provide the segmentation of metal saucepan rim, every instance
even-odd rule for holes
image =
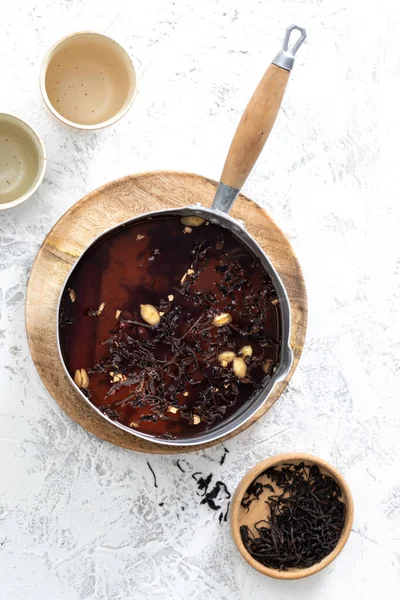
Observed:
[[[291,315],[290,303],[283,282],[270,261],[267,255],[258,243],[246,230],[243,224],[226,213],[213,210],[199,204],[182,208],[163,209],[142,214],[127,220],[110,228],[96,237],[84,251],[74,264],[68,275],[60,293],[57,309],[57,346],[64,370],[70,382],[82,399],[106,421],[124,431],[130,434],[155,444],[174,446],[193,446],[215,441],[233,432],[246,423],[262,406],[266,401],[276,383],[284,379],[289,372],[292,365],[293,355],[290,345]],[[189,214],[194,214],[205,217],[212,223],[217,224],[231,231],[240,239],[250,251],[258,257],[271,278],[278,295],[280,304],[282,324],[282,343],[280,363],[270,380],[263,386],[252,400],[244,405],[228,419],[208,431],[204,431],[192,437],[174,439],[160,438],[132,429],[125,425],[109,418],[87,398],[80,388],[76,385],[65,364],[61,348],[59,323],[61,300],[71,274],[89,250],[102,239],[120,229],[142,220],[169,215],[184,216]]]

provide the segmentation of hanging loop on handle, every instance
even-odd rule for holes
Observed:
[[[286,70],[291,71],[293,67],[296,53],[305,40],[306,38],[306,30],[303,28],[296,25],[292,25],[287,28],[284,36],[282,48],[276,56],[271,63]],[[289,48],[290,38],[293,31],[297,31],[300,32],[300,36],[291,48]]]

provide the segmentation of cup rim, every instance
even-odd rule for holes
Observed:
[[[347,542],[352,529],[354,517],[354,505],[351,491],[345,479],[338,470],[325,460],[313,455],[301,452],[291,452],[272,456],[257,463],[247,472],[240,481],[233,496],[230,518],[231,534],[238,550],[244,560],[251,566],[262,574],[276,579],[291,580],[308,577],[322,570],[335,560],[342,550]],[[241,500],[249,485],[267,468],[288,462],[300,462],[302,461],[314,464],[326,471],[338,484],[342,491],[343,501],[346,507],[346,512],[344,526],[336,547],[320,561],[306,568],[289,569],[284,571],[264,566],[252,557],[244,546],[240,533],[239,524],[239,515]]]
[[[23,129],[27,130],[30,135],[38,143],[39,165],[33,185],[22,195],[18,198],[9,202],[0,203],[0,210],[6,210],[14,207],[22,203],[28,199],[37,191],[43,180],[46,169],[47,161],[46,149],[42,139],[36,130],[25,120],[10,113],[0,112],[0,120],[5,116],[13,121]]]
[[[47,52],[43,60],[40,71],[39,84],[42,97],[46,106],[53,116],[66,125],[79,130],[99,130],[114,124],[120,120],[129,111],[133,104],[137,94],[138,82],[138,74],[131,56],[123,46],[113,38],[105,34],[92,30],[83,30],[68,34],[53,44]],[[59,113],[51,102],[47,93],[45,80],[48,67],[51,59],[55,51],[62,43],[70,38],[77,37],[86,34],[95,35],[106,39],[117,45],[127,58],[134,76],[135,84],[131,97],[124,108],[122,108],[114,115],[105,121],[90,125],[86,125],[74,122],[64,117]]]

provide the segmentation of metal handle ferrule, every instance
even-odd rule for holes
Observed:
[[[286,30],[283,42],[282,48],[271,63],[275,65],[286,70],[291,71],[293,67],[296,53],[305,40],[306,38],[306,30],[296,25],[292,25],[286,29]],[[300,31],[300,36],[291,48],[289,48],[289,44],[291,35],[293,31]]]

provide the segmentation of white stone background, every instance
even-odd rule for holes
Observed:
[[[400,429],[398,380],[399,356],[399,238],[400,222],[399,181],[400,7],[396,0],[228,0],[125,0],[17,0],[2,3],[0,23],[0,110],[24,117],[43,135],[49,156],[45,182],[32,200],[0,215],[0,600],[186,600],[262,600],[314,600],[396,598],[400,588]],[[298,369],[286,393],[261,421],[226,444],[230,451],[224,466],[219,468],[221,446],[188,456],[193,469],[219,474],[233,490],[246,470],[259,460],[278,452],[295,450],[315,453],[337,465],[353,490],[356,510],[353,534],[339,558],[323,572],[305,581],[281,582],[265,578],[247,566],[236,551],[227,524],[220,526],[214,513],[199,505],[192,479],[181,474],[170,457],[150,457],[160,485],[155,491],[145,456],[116,448],[91,436],[65,416],[43,386],[30,359],[24,328],[24,307],[27,280],[36,252],[52,225],[78,199],[101,184],[128,173],[160,169],[188,170],[218,179],[230,140],[243,108],[266,67],[279,48],[284,29],[294,21],[308,29],[308,41],[301,49],[274,132],[244,191],[265,207],[289,236],[303,267],[308,288],[310,315],[306,347]],[[139,74],[139,93],[130,114],[111,129],[85,135],[62,127],[47,114],[38,89],[39,67],[47,49],[62,36],[85,28],[111,34],[131,52]]]

